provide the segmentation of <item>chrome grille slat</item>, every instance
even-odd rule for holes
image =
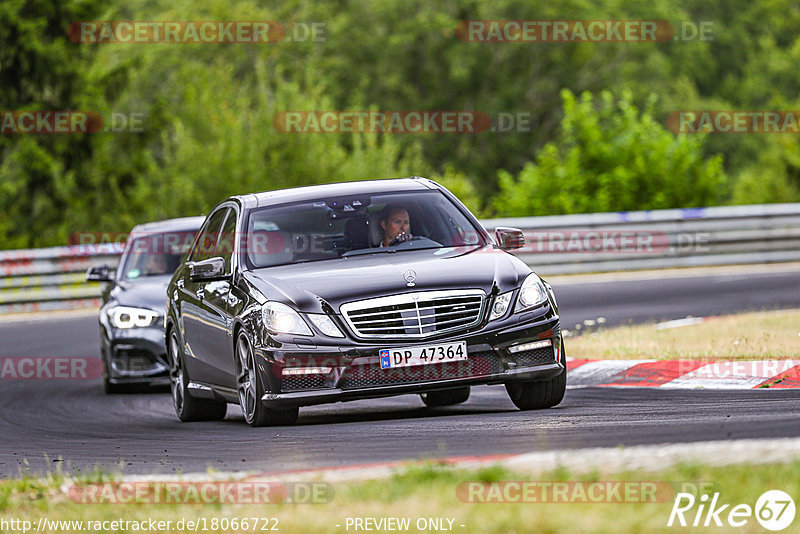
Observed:
[[[408,293],[346,303],[341,306],[342,315],[348,324],[359,337],[376,339],[391,338],[410,338],[419,339],[434,335],[468,328],[480,323],[485,301],[485,293],[480,290],[454,290],[450,291],[431,291]]]
[[[368,331],[383,330],[395,330],[401,328],[417,328],[421,325],[417,324],[412,325],[400,325],[393,327],[362,327],[361,330],[363,331],[370,330]],[[460,322],[467,321],[472,321],[474,318],[463,318],[461,319],[457,319],[445,321],[441,321],[421,324],[422,327],[438,326]]]
[[[353,319],[357,319],[364,318],[372,316],[389,314],[396,313],[400,313],[406,311],[412,311],[416,309],[414,306],[410,306],[400,309],[390,309],[383,311],[373,312],[354,315],[356,314],[354,313]]]
[[[354,321],[365,320],[369,320],[369,317],[401,313],[404,312],[412,312],[419,308],[420,311],[427,310],[434,310],[438,308],[457,306],[480,307],[482,303],[481,299],[472,299],[472,300],[465,302],[432,305],[415,307],[411,306],[400,309],[394,309],[390,310],[366,313],[351,312],[350,320]]]
[[[420,313],[420,317],[427,318],[436,317],[436,318],[454,315],[465,315],[474,316],[474,313],[480,309],[479,306],[478,308],[454,311],[450,312],[443,312],[432,314],[426,314]],[[407,320],[416,320],[416,315],[415,316],[387,318],[381,320],[384,322],[399,322]],[[366,320],[362,320],[360,317],[356,319],[351,319],[355,324],[367,323],[371,323],[374,321]],[[423,312],[422,308],[419,312]]]

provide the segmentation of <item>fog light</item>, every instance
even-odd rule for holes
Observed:
[[[552,346],[552,339],[547,339],[545,340],[528,343],[521,344],[512,346],[508,348],[508,351],[512,353],[516,353],[525,351],[529,351]]]
[[[304,367],[300,368],[284,368],[282,372],[283,376],[304,375],[321,374],[325,374],[329,373],[333,369],[330,367]]]

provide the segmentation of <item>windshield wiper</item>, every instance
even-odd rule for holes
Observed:
[[[447,247],[437,246],[426,246],[424,247],[410,247],[396,248],[392,247],[386,248],[387,247],[368,249],[359,249],[343,253],[341,257],[348,257],[362,255],[382,253],[390,253],[409,252],[425,250],[441,249]]]
[[[383,253],[396,253],[398,250],[384,247],[382,248],[360,249],[353,250],[343,253],[340,257],[344,258],[349,257],[363,255]]]

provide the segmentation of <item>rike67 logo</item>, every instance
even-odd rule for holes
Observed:
[[[709,527],[741,527],[749,523],[753,516],[762,527],[771,531],[781,531],[790,525],[794,519],[796,510],[794,500],[786,493],[779,490],[771,490],[762,494],[757,500],[754,508],[747,504],[731,505],[720,500],[720,493],[716,492],[710,496],[705,493],[698,498],[689,493],[677,493],[667,524],[668,527],[676,526]]]

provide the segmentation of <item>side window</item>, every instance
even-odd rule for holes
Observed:
[[[225,274],[231,274],[232,270],[231,258],[234,250],[236,225],[237,221],[237,212],[231,209],[222,229],[215,255],[225,258]]]
[[[202,261],[213,257],[216,245],[225,216],[229,209],[221,209],[212,214],[203,228],[191,256],[191,261]]]

